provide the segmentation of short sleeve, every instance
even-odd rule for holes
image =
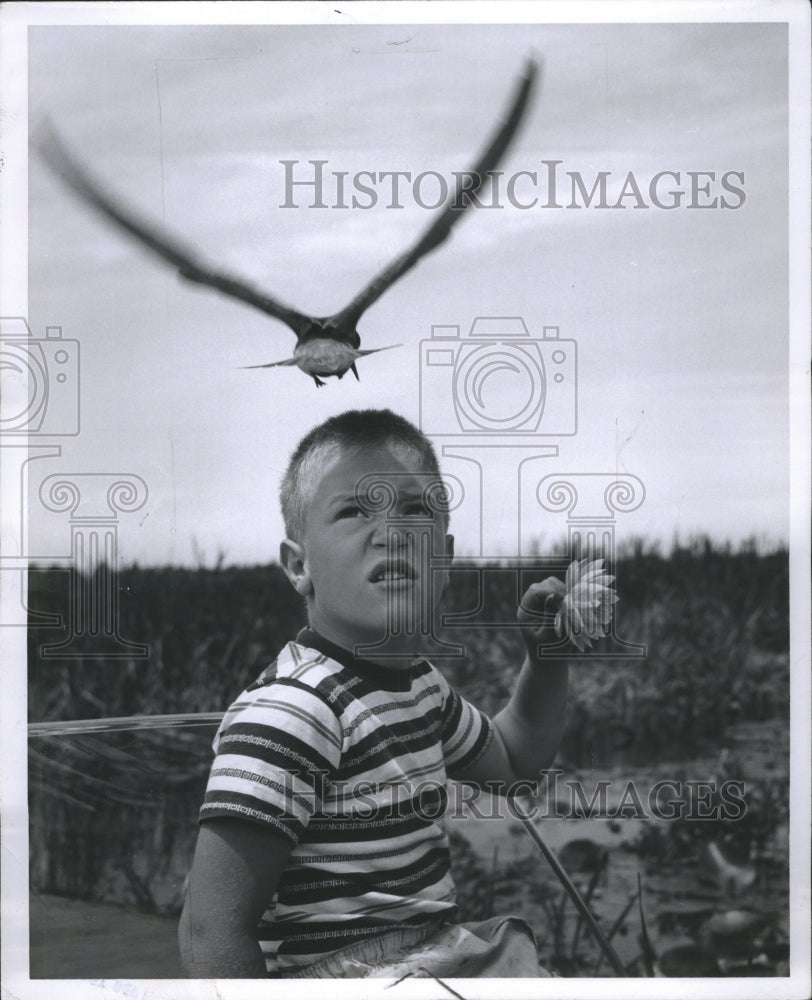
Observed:
[[[266,685],[246,692],[228,709],[214,743],[215,755],[199,817],[201,822],[217,817],[240,818],[270,827],[284,834],[295,844],[299,842],[312,815],[320,809],[325,784],[341,762],[342,731],[334,711],[318,692],[292,679],[276,679]]]
[[[442,677],[441,692],[443,700],[440,732],[447,774],[453,779],[455,774],[475,764],[487,750],[493,735],[493,723],[486,715],[462,697]]]

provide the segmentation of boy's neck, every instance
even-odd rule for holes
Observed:
[[[403,672],[413,669],[424,657],[412,648],[398,648],[394,641],[376,648],[374,652],[367,652],[368,646],[362,643],[349,643],[339,637],[329,635],[323,630],[310,626],[302,630],[298,638],[344,664],[371,665],[388,671]]]

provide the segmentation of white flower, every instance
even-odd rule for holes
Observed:
[[[604,571],[602,559],[591,560],[587,559],[573,561],[567,571],[565,583],[566,593],[555,619],[555,629],[558,636],[566,635],[581,652],[592,645],[591,641],[607,635],[612,616],[612,607],[619,598],[611,586],[615,579]]]

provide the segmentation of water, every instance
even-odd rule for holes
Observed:
[[[768,928],[758,931],[748,950],[751,966],[761,975],[785,974],[784,945],[788,933],[787,830],[780,817],[786,809],[788,755],[786,727],[760,723],[729,732],[723,746],[708,748],[691,759],[639,768],[606,767],[561,775],[555,802],[541,802],[547,813],[572,814],[570,782],[579,782],[588,802],[599,782],[608,782],[604,814],[583,818],[541,818],[536,826],[551,849],[573,859],[606,858],[602,871],[569,871],[608,933],[636,893],[642,877],[644,917],[659,959],[687,975],[706,974],[708,922],[734,912],[767,916]],[[211,758],[212,723],[196,727],[89,732],[32,738],[30,763],[31,881],[35,891],[99,903],[136,906],[152,914],[178,915],[197,833],[197,815]],[[523,915],[536,930],[545,958],[562,974],[593,974],[599,954],[545,861],[536,850],[520,822],[486,798],[477,803],[478,818],[470,809],[450,809],[445,822],[450,834],[465,837],[472,859],[459,886],[461,897],[496,912]],[[749,815],[715,824],[618,815],[620,802],[630,803],[629,781],[642,805],[647,806],[650,791],[659,781],[718,781],[733,774],[749,783]],[[641,953],[641,921],[636,899],[612,938],[623,963],[633,963]],[[728,959],[711,956],[719,975]],[[729,871],[714,862],[714,850],[731,866]]]
[[[786,727],[750,724],[729,732],[723,746],[711,748],[689,760],[653,765],[645,769],[603,769],[561,776],[554,806],[542,796],[536,827],[548,846],[571,866],[570,872],[607,934],[633,898],[635,902],[615,931],[612,942],[622,961],[642,969],[642,924],[644,920],[660,975],[787,975],[789,923],[786,814],[788,741]],[[464,836],[478,861],[478,890],[461,894],[475,909],[485,898],[494,912],[516,912],[533,924],[551,966],[562,975],[594,974],[598,951],[584,927],[577,931],[578,918],[542,855],[534,847],[516,818],[488,818],[497,811],[479,803],[480,818],[455,814],[447,823],[448,831]],[[666,779],[703,800],[706,783],[718,786],[733,774],[742,778],[746,808],[738,819],[671,820],[640,814],[649,812],[649,792]],[[575,819],[569,781],[581,785],[587,804],[602,781],[607,790],[603,811]],[[642,890],[643,918],[637,902],[638,876]],[[736,935],[737,926],[744,925],[746,933]],[[617,815],[622,802],[628,815]]]

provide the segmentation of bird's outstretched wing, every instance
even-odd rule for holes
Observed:
[[[357,351],[358,357],[365,356],[374,353],[403,346],[403,344],[395,344],[393,345],[389,345],[379,348],[365,349],[361,349]]]
[[[44,123],[32,138],[32,144],[49,167],[83,200],[136,239],[144,246],[178,269],[181,276],[190,281],[211,287],[244,302],[285,323],[300,337],[312,327],[311,318],[287,306],[240,279],[210,267],[195,257],[194,253],[158,226],[139,217],[138,213],[122,204],[117,197],[105,190],[72,155],[50,124]]]
[[[357,359],[378,352],[402,346],[402,344],[395,344],[379,348],[365,349],[352,349],[349,353],[350,358]],[[296,358],[291,358],[280,361],[256,365],[246,366],[240,366],[244,369],[250,369],[267,368],[279,366],[292,366],[300,364],[300,359]]]
[[[527,108],[538,71],[538,63],[533,59],[529,59],[519,82],[506,118],[493,135],[484,151],[474,166],[458,178],[454,195],[450,197],[436,219],[412,247],[397,258],[377,276],[339,313],[332,317],[329,325],[339,329],[354,329],[361,315],[393,284],[409,270],[424,256],[446,240],[455,224],[476,195],[489,172],[495,169],[515,134]]]
[[[345,308],[329,317],[316,319],[289,307],[241,279],[211,267],[196,258],[194,253],[160,227],[144,220],[96,181],[67,149],[52,127],[45,123],[33,138],[33,144],[47,164],[79,197],[154,253],[175,267],[181,276],[190,281],[210,287],[250,305],[288,325],[300,341],[311,337],[327,336],[356,348],[360,341],[355,327],[362,313],[425,255],[442,243],[481,187],[487,175],[496,168],[517,130],[526,111],[538,70],[537,63],[531,59],[526,66],[507,114],[473,168],[458,177],[455,192],[425,232],[410,249],[398,257],[363,289]],[[270,367],[280,364],[298,364],[292,360],[255,367]]]
[[[247,366],[239,366],[245,370],[267,368],[281,366],[296,366],[299,362],[294,358],[290,358],[285,360],[269,363]]]

